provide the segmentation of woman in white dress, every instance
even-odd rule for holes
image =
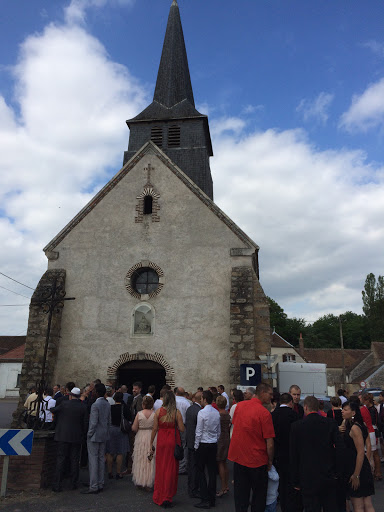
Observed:
[[[136,486],[145,488],[149,490],[153,487],[155,476],[155,459],[153,455],[151,443],[151,437],[154,421],[154,413],[153,408],[154,402],[152,397],[147,395],[143,399],[143,410],[138,412],[131,429],[136,433],[135,437],[133,454],[132,477],[133,482]],[[147,456],[151,453],[153,457],[150,461]]]

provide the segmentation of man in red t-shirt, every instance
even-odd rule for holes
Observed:
[[[236,512],[244,512],[248,510],[251,489],[252,489],[251,512],[265,511],[268,481],[268,471],[272,465],[274,453],[274,440],[275,436],[271,413],[263,406],[270,403],[273,395],[272,386],[262,383],[257,386],[255,398],[237,404],[232,422],[234,426],[229,450],[228,459],[234,462],[234,486],[235,508]]]

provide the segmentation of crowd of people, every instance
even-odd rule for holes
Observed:
[[[370,392],[347,397],[344,390],[338,390],[338,396],[331,399],[331,408],[325,413],[324,402],[308,395],[302,402],[300,386],[292,385],[286,393],[278,394],[266,382],[242,391],[233,388],[229,397],[222,385],[204,390],[201,386],[194,393],[164,385],[155,401],[156,387],[151,385],[144,396],[141,382],[133,383],[130,394],[126,385],[117,388],[106,386],[97,379],[81,390],[71,381],[62,389],[59,384],[46,390],[42,404],[38,401],[36,391],[32,390],[25,403],[29,421],[39,418],[47,429],[55,430],[57,456],[53,490],[60,493],[65,475],[69,476],[72,490],[79,486],[79,468],[89,466],[89,484],[81,492],[85,494],[103,493],[105,473],[109,479],[121,480],[128,474],[137,488],[153,492],[153,502],[164,508],[171,508],[177,491],[179,475],[188,475],[188,497],[200,500],[193,505],[197,508],[210,509],[233,488],[235,512],[246,512],[251,505],[251,512],[275,512],[279,499],[282,512],[349,512],[352,504],[354,512],[374,512],[371,497],[374,493],[374,480],[382,480],[381,466],[384,425],[384,391],[380,394],[377,406]],[[229,481],[228,460],[233,462],[233,482]],[[217,474],[220,482],[217,489]]]

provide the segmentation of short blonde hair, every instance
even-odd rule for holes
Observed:
[[[216,404],[219,409],[225,409],[225,408],[227,404],[227,400],[225,396],[219,395],[216,399]]]

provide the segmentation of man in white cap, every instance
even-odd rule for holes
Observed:
[[[79,464],[81,445],[87,433],[87,409],[84,403],[80,399],[81,390],[75,386],[70,392],[67,400],[62,401],[59,405],[50,409],[53,414],[58,414],[60,419],[57,423],[54,440],[57,442],[57,453],[56,470],[53,488],[53,491],[58,492],[62,491],[61,485],[65,466],[65,462],[68,456],[70,463],[70,467],[71,489],[77,489],[79,476]]]

